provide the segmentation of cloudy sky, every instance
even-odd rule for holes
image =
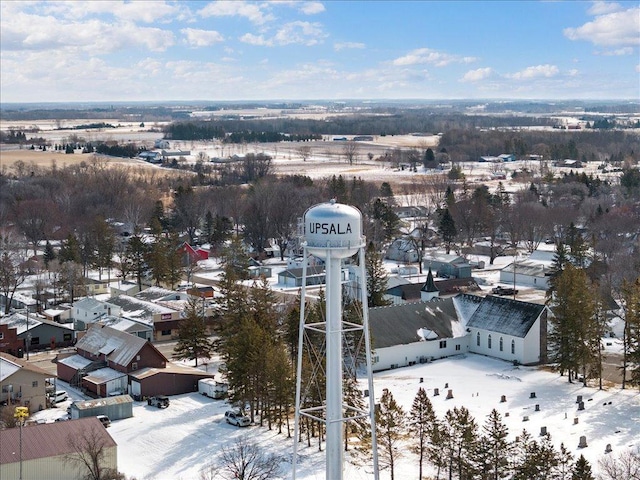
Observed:
[[[296,2],[283,0],[259,2],[227,1],[94,1],[48,2],[0,0],[0,102],[223,100],[398,99],[640,99],[640,4],[637,0],[612,2],[554,1],[325,1]]]

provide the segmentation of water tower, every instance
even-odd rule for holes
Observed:
[[[378,479],[377,446],[375,432],[375,404],[371,363],[371,350],[368,320],[365,261],[365,238],[362,234],[362,214],[354,207],[337,203],[333,200],[310,207],[304,214],[303,251],[303,276],[301,294],[299,339],[297,370],[293,464],[293,479],[296,479],[297,450],[300,416],[306,416],[326,424],[326,479],[343,480],[343,435],[345,422],[364,417],[368,418],[371,427],[374,477]],[[343,337],[345,332],[361,330],[365,341],[365,354],[369,396],[369,408],[363,411],[347,405],[343,402]],[[305,330],[324,331],[326,352],[325,367],[325,399],[324,404],[301,408],[303,351]],[[325,320],[308,325],[305,320],[305,298],[307,286],[307,264],[309,254],[325,261],[326,297]],[[362,324],[343,322],[342,313],[342,261],[357,254],[359,258],[358,274],[360,301],[362,305]],[[349,416],[344,415],[347,410],[351,410]]]

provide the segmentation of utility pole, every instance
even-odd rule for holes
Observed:
[[[18,420],[20,430],[19,433],[19,480],[23,480],[23,473],[22,450],[22,433],[23,427],[25,420],[29,417],[29,412],[27,407],[16,407],[15,410],[14,417]]]

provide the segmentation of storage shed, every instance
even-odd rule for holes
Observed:
[[[127,394],[91,400],[73,402],[70,407],[70,411],[71,419],[85,418],[100,415],[106,415],[112,420],[116,420],[125,418],[129,418],[133,416],[133,400],[130,395]]]

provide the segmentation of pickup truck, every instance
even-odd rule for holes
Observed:
[[[518,290],[516,290],[512,288],[508,288],[500,286],[499,286],[492,288],[492,293],[496,295],[514,295],[518,294]]]
[[[170,402],[168,397],[166,396],[152,396],[147,399],[147,404],[150,406],[155,406],[158,408],[166,408],[169,406]]]

